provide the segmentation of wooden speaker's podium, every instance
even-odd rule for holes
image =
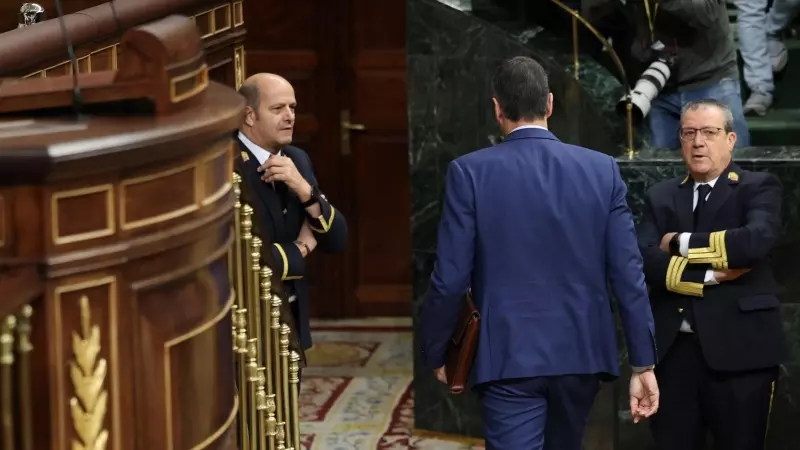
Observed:
[[[297,354],[288,348],[289,327],[280,313],[281,298],[271,296],[271,272],[259,264],[259,249],[232,173],[232,137],[241,120],[245,101],[230,88],[209,81],[200,37],[192,20],[174,16],[128,31],[120,44],[127,55],[115,71],[67,76],[0,81],[0,385],[0,450],[257,449],[297,447]],[[76,99],[82,102],[83,116],[74,115]]]

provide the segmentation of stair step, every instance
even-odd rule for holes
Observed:
[[[773,108],[777,110],[785,109],[783,110],[800,109],[800,39],[792,38],[783,41],[787,48],[788,52],[788,63],[785,69],[780,73],[775,74],[774,79],[775,87]],[[740,80],[742,80],[744,101],[748,93],[744,80],[741,57],[739,57],[739,64]]]
[[[772,109],[764,116],[747,117],[748,124],[751,136],[751,144],[755,146],[769,146],[800,145],[800,109]]]

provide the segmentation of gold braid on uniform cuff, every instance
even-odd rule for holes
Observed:
[[[309,226],[312,230],[318,233],[327,233],[330,229],[333,223],[335,215],[335,210],[333,206],[330,206],[330,217],[326,220],[324,216],[324,210],[316,220],[320,223],[321,229],[315,227],[310,225]]]
[[[690,263],[695,264],[711,264],[713,269],[728,269],[728,260],[727,251],[725,243],[725,238],[726,230],[709,233],[709,246],[701,248],[692,248],[688,250],[687,256]]]
[[[282,274],[281,279],[284,280],[286,279],[288,275],[289,263],[287,255],[285,251],[280,244],[276,243],[272,243],[278,251],[281,257],[283,265],[282,268]]]
[[[681,279],[689,261],[686,257],[674,256],[670,260],[667,271],[665,283],[667,290],[684,295],[702,297],[704,285],[700,283],[681,281]]]

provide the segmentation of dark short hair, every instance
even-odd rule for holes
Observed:
[[[491,84],[492,91],[504,115],[512,121],[545,119],[547,112],[547,107],[549,90],[547,74],[541,65],[530,57],[519,56],[503,61],[494,73]]]
[[[260,91],[255,83],[247,83],[249,84],[244,84],[239,88],[238,93],[244,97],[246,101],[246,106],[250,107],[255,111],[257,111],[260,104]]]
[[[726,133],[734,132],[734,121],[732,112],[728,105],[717,100],[713,99],[701,99],[688,102],[681,108],[681,119],[687,111],[694,111],[702,107],[711,107],[718,108],[723,113],[724,121],[724,129]]]

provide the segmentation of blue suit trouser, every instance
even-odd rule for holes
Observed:
[[[499,380],[482,384],[476,387],[482,406],[486,445],[486,450],[581,450],[583,437],[593,403],[600,386],[599,378],[594,375],[565,375],[555,376]]]

